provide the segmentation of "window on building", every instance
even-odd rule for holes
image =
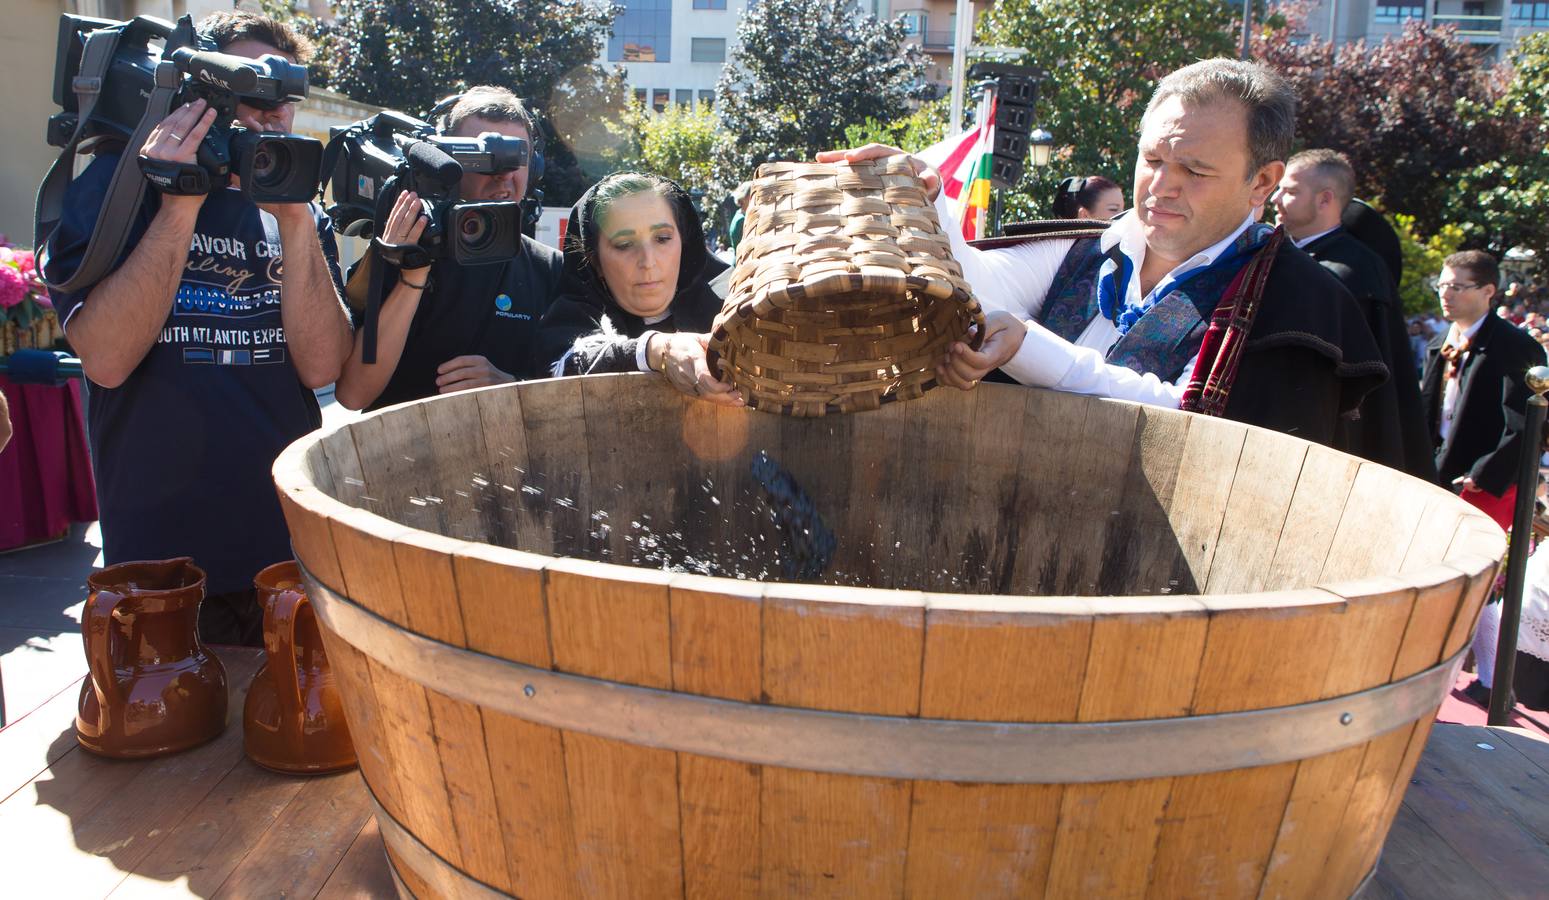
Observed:
[[[1424,4],[1410,0],[1379,0],[1374,12],[1373,21],[1377,23],[1388,24],[1398,23],[1410,19],[1424,19]]]
[[[708,109],[713,107],[715,99],[715,92],[712,90],[700,90],[698,93],[699,104],[703,107]]]
[[[928,17],[924,11],[909,11],[900,13],[899,17],[904,25],[906,35],[922,35],[926,32]]]
[[[647,101],[647,93],[646,89],[641,88],[634,91],[635,101],[639,106],[644,107]]]
[[[670,91],[667,89],[654,89],[652,92],[652,109],[656,112],[665,112],[670,100]]]
[[[613,33],[609,40],[608,57],[609,61],[638,62],[669,62],[671,39],[671,0],[624,0],[625,8],[614,21]]]
[[[726,0],[693,0],[693,8],[704,10],[723,10],[727,9]]]
[[[691,38],[691,61],[699,63],[724,63],[726,58],[726,40],[722,38]]]
[[[1543,2],[1530,3],[1520,2],[1511,4],[1511,24],[1544,27],[1549,27],[1549,3]]]
[[[677,89],[675,92],[674,101],[675,105],[686,107],[692,107],[693,91],[688,89]]]

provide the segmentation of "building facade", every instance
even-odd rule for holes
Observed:
[[[598,62],[625,67],[636,100],[660,112],[670,104],[697,106],[713,104],[715,88],[725,63],[735,47],[737,25],[749,0],[621,0],[622,11],[615,20],[612,34]]]
[[[880,17],[901,17],[907,33],[906,41],[920,47],[929,57],[926,77],[943,97],[950,89],[952,63],[957,34],[957,4],[952,0],[868,0],[874,13]],[[993,5],[993,0],[974,0],[972,7],[976,20]]]
[[[725,63],[735,49],[737,25],[750,0],[619,0],[623,10],[615,21],[612,36],[598,62],[626,67],[628,83],[638,101],[660,112],[670,104],[700,105],[714,102],[714,89]],[[944,93],[950,80],[952,56],[956,40],[956,3],[952,0],[856,0],[856,12],[886,19],[902,17],[907,33],[906,41],[922,48],[930,58],[926,77]],[[993,0],[974,0],[976,15],[989,8]]]
[[[1549,29],[1549,2],[1517,2],[1513,0],[1320,0],[1308,13],[1307,32],[1339,44],[1359,40],[1378,41],[1401,32],[1406,22],[1413,20],[1456,27],[1460,40],[1477,45],[1484,56],[1493,61],[1505,60],[1524,35]]]

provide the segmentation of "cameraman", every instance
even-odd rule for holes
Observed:
[[[335,398],[349,409],[375,408],[449,392],[514,381],[534,371],[533,338],[537,324],[555,297],[564,259],[558,251],[523,235],[519,254],[501,264],[465,265],[443,258],[429,266],[401,271],[390,266],[384,283],[392,285],[379,310],[376,363],[367,365],[361,362],[361,334],[339,380]],[[531,146],[536,123],[521,101],[504,87],[480,86],[467,91],[446,114],[439,131],[446,136],[475,137],[489,131],[524,140]],[[527,195],[530,165],[491,175],[465,171],[458,189],[461,201],[523,201]],[[388,244],[412,244],[419,240],[427,224],[418,196],[407,191],[398,197],[380,236]],[[369,265],[385,264],[373,253],[350,275],[351,304],[359,309],[369,277]]]
[[[285,445],[322,424],[314,389],[335,381],[352,342],[330,222],[313,204],[278,204],[260,209],[234,187],[195,197],[148,192],[114,271],[86,291],[53,294],[69,340],[94,387],[88,407],[106,563],[188,556],[207,572],[207,597],[199,612],[200,635],[208,642],[261,645],[262,614],[253,598],[252,578],[262,567],[293,555],[269,470]],[[190,163],[216,116],[203,99],[175,109],[150,132],[143,147],[100,154],[70,186],[63,217],[49,244],[47,280],[58,284],[77,268],[90,238],[120,152],[139,152],[147,158]],[[304,63],[313,47],[290,27],[267,17],[239,11],[214,13],[198,27],[222,52],[252,58],[272,53]],[[238,105],[236,120],[247,128],[288,133],[296,110],[290,103],[268,110]]]

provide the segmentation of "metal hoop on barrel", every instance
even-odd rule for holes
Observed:
[[[902,779],[986,783],[1089,783],[1202,774],[1306,759],[1360,744],[1431,713],[1455,679],[1467,647],[1445,662],[1395,683],[1330,699],[1277,708],[1189,717],[1085,723],[1021,723],[966,721],[830,712],[732,701],[620,683],[537,668],[446,644],[405,630],[340,595],[303,567],[310,603],[328,629],[379,664],[437,693],[542,725],[643,746],[758,764],[841,774]]]

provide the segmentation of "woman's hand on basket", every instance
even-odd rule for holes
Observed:
[[[985,337],[979,351],[972,350],[966,342],[954,342],[948,347],[946,356],[936,367],[939,383],[966,391],[973,389],[990,372],[1009,362],[1020,348],[1026,336],[1026,325],[1009,312],[993,312],[986,316]]]
[[[915,172],[924,182],[928,200],[934,202],[941,189],[941,178],[937,171],[922,160],[898,148],[878,143],[871,143],[858,148],[843,150],[820,151],[815,158],[818,163],[834,163],[841,162],[852,163],[895,155],[906,155]]]
[[[662,374],[672,386],[684,393],[705,401],[721,405],[736,406],[745,405],[742,396],[732,385],[718,380],[710,370],[707,361],[709,334],[677,333],[656,333],[651,336],[647,349],[647,360],[652,369]]]

